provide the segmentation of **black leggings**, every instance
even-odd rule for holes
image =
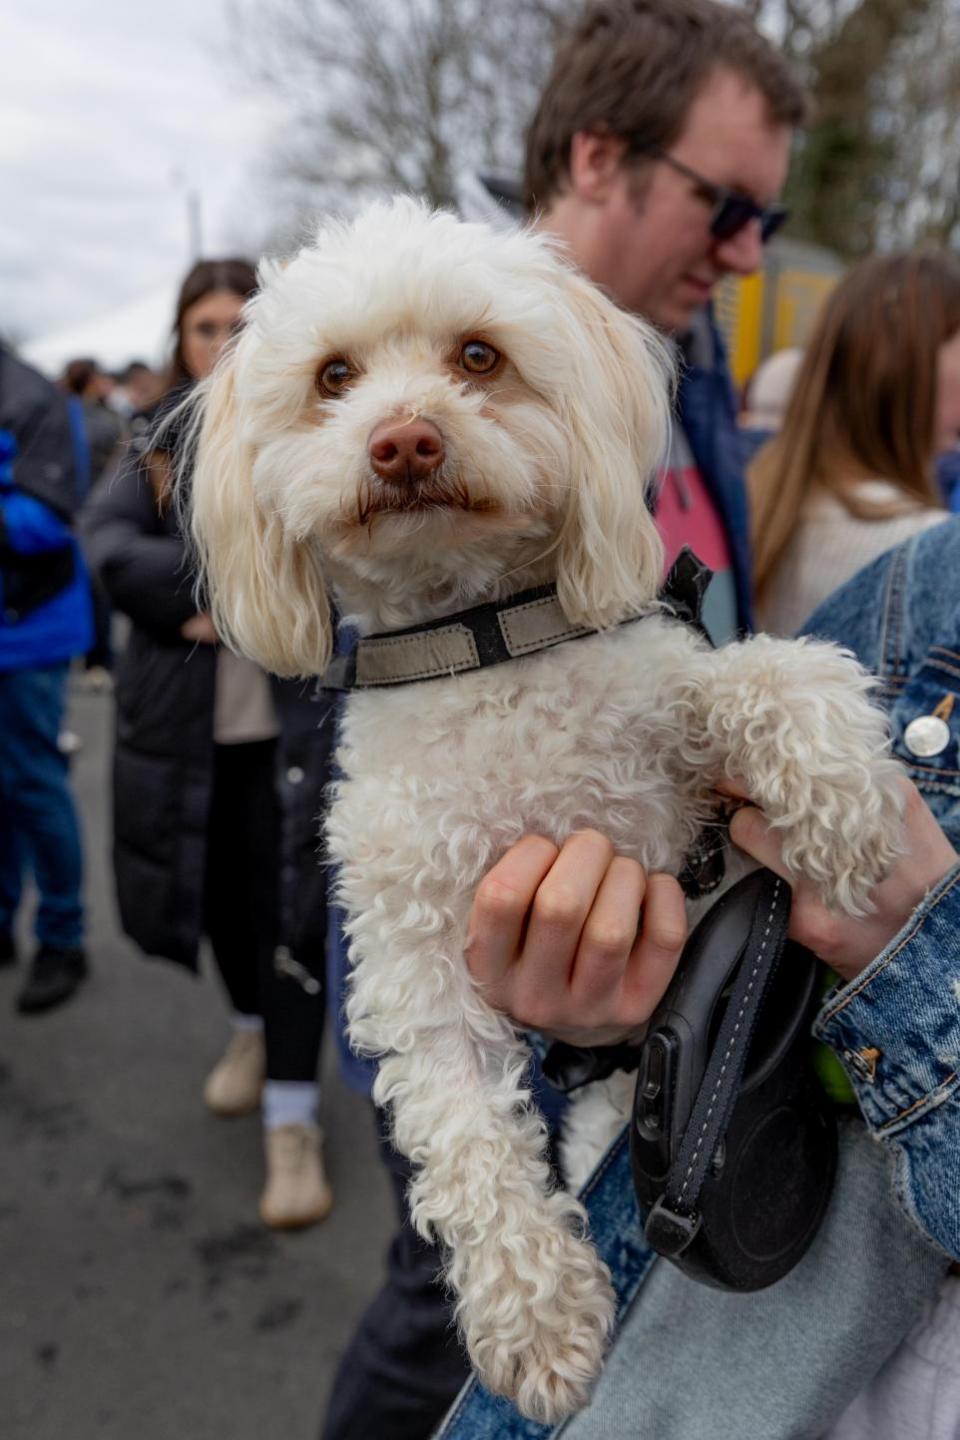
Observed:
[[[315,1081],[324,1017],[324,953],[322,928],[301,928],[296,936],[283,934],[281,915],[281,813],[276,778],[277,744],[272,740],[231,745],[215,745],[212,796],[207,836],[204,923],[219,971],[235,1011],[263,1016],[269,1080]]]

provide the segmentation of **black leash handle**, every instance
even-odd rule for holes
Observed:
[[[650,1211],[645,1226],[645,1237],[653,1249],[665,1256],[679,1256],[693,1241],[701,1224],[697,1208],[701,1189],[728,1125],[737,1098],[759,1010],[782,957],[786,943],[791,903],[791,889],[781,878],[767,870],[740,966],[713,1051],[706,1067],[676,1159],[670,1169],[664,1191]]]

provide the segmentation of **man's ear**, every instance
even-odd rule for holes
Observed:
[[[621,168],[627,144],[622,138],[607,132],[579,131],[574,134],[571,143],[569,166],[570,185],[577,196],[588,203],[599,204],[606,200]]]

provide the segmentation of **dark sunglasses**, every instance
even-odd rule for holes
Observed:
[[[714,237],[722,241],[729,240],[754,220],[760,221],[761,240],[765,243],[780,229],[789,217],[789,209],[777,203],[763,208],[743,193],[714,183],[655,145],[644,144],[634,146],[634,153],[649,155],[667,165],[693,182],[714,208],[710,223],[710,230]]]

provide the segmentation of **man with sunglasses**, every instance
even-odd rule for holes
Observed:
[[[709,0],[600,0],[590,6],[559,51],[529,131],[524,182],[526,203],[538,226],[561,240],[576,265],[620,304],[677,338],[684,360],[672,450],[655,505],[670,562],[683,544],[690,544],[714,572],[703,618],[718,643],[751,626],[747,512],[733,397],[721,341],[710,314],[711,293],[726,275],[747,276],[760,266],[763,246],[788,215],[778,199],[787,175],[792,137],[806,115],[806,98],[785,62],[738,8]]]

